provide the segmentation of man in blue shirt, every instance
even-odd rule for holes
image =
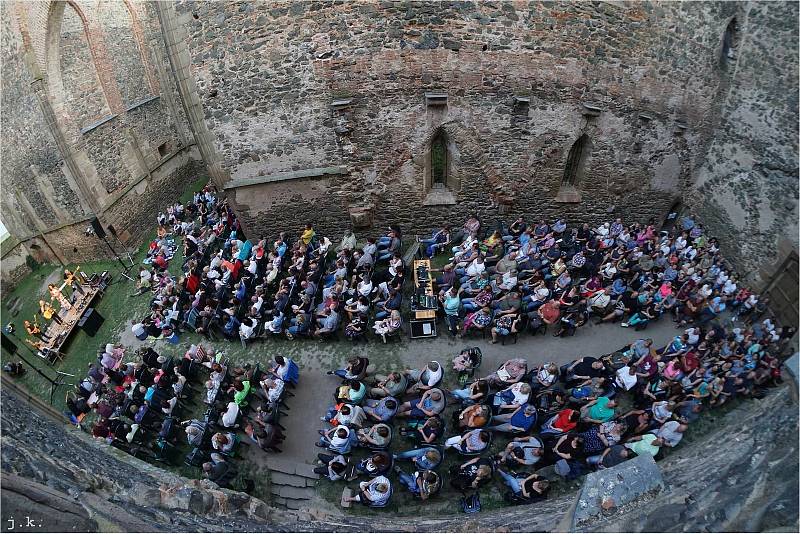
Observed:
[[[336,310],[336,305],[332,304],[329,308],[328,314],[323,317],[317,319],[317,324],[320,326],[313,335],[317,336],[333,332],[339,327],[339,316]]]
[[[499,423],[486,428],[486,430],[492,430],[500,432],[519,433],[525,433],[529,431],[537,421],[537,412],[536,407],[526,402],[513,411],[508,413],[497,415],[492,418],[492,423]]]

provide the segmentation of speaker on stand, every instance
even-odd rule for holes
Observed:
[[[126,273],[131,266],[127,266],[117,254],[107,239],[107,235],[98,218],[95,216],[90,222],[91,227],[96,235],[102,239],[112,253],[115,258],[120,264],[124,270],[119,274],[131,281],[135,281]]]
[[[132,256],[130,252],[121,241],[118,236],[117,232],[113,225],[109,224],[108,226],[108,230],[114,238],[116,242],[125,252],[130,263],[129,269],[135,266]]]
[[[6,350],[9,354],[13,355],[17,353],[18,346],[4,333],[2,333],[2,338],[0,338],[2,342],[2,349]]]

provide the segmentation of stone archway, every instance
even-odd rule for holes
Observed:
[[[98,36],[92,36],[86,16],[75,2],[54,2],[51,6],[48,18],[46,40],[46,62],[45,66],[48,95],[59,123],[63,125],[62,130],[75,142],[81,129],[98,120],[111,115],[113,107],[109,93],[109,83],[104,81],[101,73],[97,68],[97,48],[94,42]],[[65,76],[65,59],[64,44],[74,44],[69,52],[76,55],[69,64],[75,63],[75,69],[69,69],[68,76]],[[81,86],[91,88],[82,94],[77,94],[71,83],[72,77],[89,78]],[[69,25],[77,27],[72,28],[64,26],[65,16]],[[65,40],[65,33],[72,36]]]

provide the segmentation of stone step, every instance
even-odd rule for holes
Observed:
[[[307,487],[307,480],[305,477],[297,475],[292,475],[277,471],[272,471],[270,480],[273,485],[284,486],[292,486],[302,488]]]
[[[279,472],[287,474],[294,475],[296,471],[296,462],[286,460],[273,456],[268,456],[266,464],[269,469],[274,472]]]
[[[320,475],[314,472],[315,466],[310,464],[302,463],[297,463],[295,466],[295,474],[303,477],[309,479],[316,480],[320,478]]]
[[[314,496],[314,492],[309,488],[299,488],[291,486],[277,486],[273,485],[271,488],[271,493],[288,500],[309,500]]]
[[[267,467],[274,473],[276,472],[288,475],[295,475],[314,480],[319,479],[319,475],[313,472],[315,466],[304,463],[294,462],[273,456],[267,458]]]
[[[420,243],[415,240],[408,248],[402,258],[405,265],[411,265],[411,260],[413,260],[417,253],[420,247]]]

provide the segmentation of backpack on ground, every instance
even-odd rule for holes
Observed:
[[[477,513],[481,511],[481,505],[478,491],[474,493],[470,495],[461,496],[463,497],[460,500],[460,505],[463,512],[467,514],[472,514]]]

